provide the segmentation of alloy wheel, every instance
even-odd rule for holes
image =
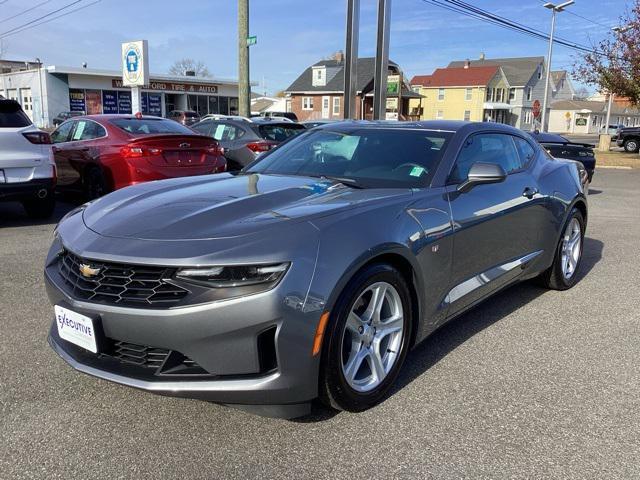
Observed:
[[[367,287],[352,305],[342,336],[342,371],[345,379],[350,387],[359,392],[369,392],[380,385],[394,366],[400,354],[404,332],[404,315],[402,301],[396,288],[387,282],[377,282]]]
[[[580,258],[582,246],[582,232],[580,223],[577,218],[572,218],[564,232],[562,246],[561,259],[562,273],[567,280],[573,276],[576,270]]]

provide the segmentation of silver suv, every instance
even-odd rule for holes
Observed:
[[[17,102],[0,98],[0,201],[21,201],[28,215],[33,218],[47,218],[51,216],[55,207],[54,191],[56,180],[56,170],[51,148],[49,134],[36,128]]]

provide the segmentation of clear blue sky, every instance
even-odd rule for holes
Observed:
[[[215,76],[229,78],[237,77],[236,49],[237,6],[235,0],[102,0],[96,4],[62,18],[5,38],[5,58],[28,59],[39,57],[47,64],[79,66],[86,61],[91,68],[119,68],[120,43],[127,40],[145,38],[149,40],[151,73],[165,73],[174,60],[185,57],[203,61]],[[547,43],[442,9],[419,0],[392,0],[392,29],[390,57],[401,65],[407,75],[426,74],[454,59],[477,58],[482,51],[489,57],[546,55]],[[345,0],[251,0],[251,33],[258,36],[258,44],[251,48],[251,76],[254,81],[266,80],[267,89],[271,92],[287,87],[305,67],[344,47]],[[584,44],[601,39],[614,24],[629,2],[624,0],[577,0],[570,10],[596,23],[563,12],[558,16],[557,35]],[[542,7],[543,0],[466,0],[477,6],[532,27],[548,32],[550,25],[550,11]],[[11,20],[6,19],[45,0],[0,0],[0,35],[75,0],[51,0],[30,12]],[[372,56],[375,52],[376,0],[361,0],[360,56]],[[556,46],[554,50],[553,69],[570,68],[574,50]],[[96,0],[81,0],[73,9]]]

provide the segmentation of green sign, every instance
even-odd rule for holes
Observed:
[[[257,36],[249,36],[247,39],[247,46],[251,46],[256,44],[257,42]]]
[[[398,75],[389,75],[387,78],[387,94],[390,95],[398,95],[400,83],[400,76]]]
[[[576,126],[586,126],[587,124],[587,118],[576,118],[575,122]]]

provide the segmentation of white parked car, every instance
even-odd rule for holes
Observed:
[[[21,201],[28,215],[33,218],[48,218],[52,214],[55,207],[54,189],[56,182],[56,171],[49,134],[36,128],[17,102],[13,100],[0,99],[0,201]]]

